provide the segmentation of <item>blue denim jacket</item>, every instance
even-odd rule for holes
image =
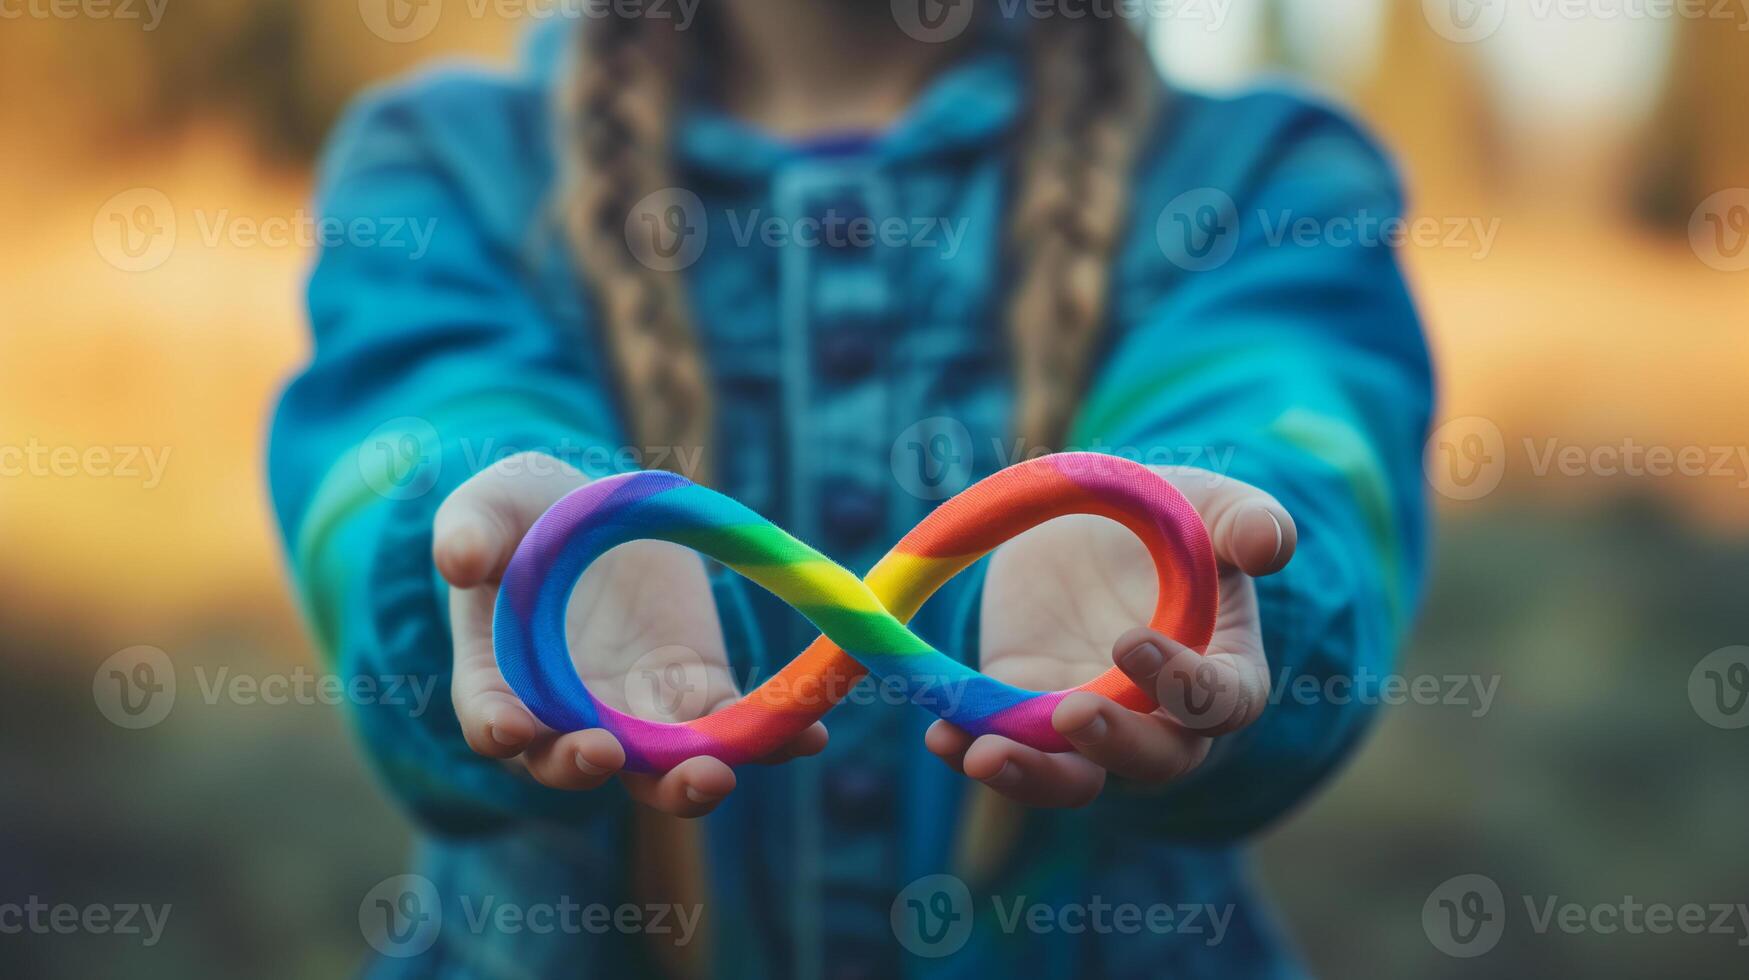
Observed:
[[[430,518],[448,491],[495,458],[529,448],[596,471],[661,462],[611,452],[627,442],[587,295],[556,222],[553,87],[570,46],[557,26],[540,31],[515,73],[446,66],[367,94],[335,133],[320,174],[320,208],[330,227],[407,228],[400,236],[338,234],[323,247],[309,287],[314,357],[283,395],[271,438],[271,484],[297,583],[320,646],[344,675],[448,675],[446,597],[430,561]],[[1419,592],[1426,540],[1418,461],[1431,403],[1430,366],[1414,312],[1390,248],[1340,229],[1402,213],[1392,168],[1348,120],[1292,94],[1265,91],[1222,100],[1174,91],[1147,139],[1134,180],[1131,228],[1114,270],[1109,323],[1071,445],[1214,470],[1272,491],[1298,519],[1302,545],[1287,571],[1258,582],[1274,683],[1388,671]],[[720,407],[716,484],[849,567],[864,570],[944,495],[1014,460],[999,254],[1009,173],[1006,150],[1024,99],[1024,67],[1006,43],[994,40],[936,79],[900,124],[868,141],[826,148],[788,146],[700,105],[686,112],[676,134],[685,218],[704,242],[685,271]],[[1369,722],[1365,704],[1282,696],[1190,777],[1161,792],[1113,785],[1087,809],[1025,813],[997,868],[966,868],[957,845],[968,786],[922,749],[923,710],[853,698],[831,714],[832,744],[821,758],[742,771],[739,789],[705,824],[711,969],[724,976],[1282,976],[1299,970],[1270,916],[1249,892],[1239,843],[1304,798],[1351,750]],[[544,789],[468,752],[445,698],[421,717],[393,704],[360,704],[351,714],[371,761],[423,831],[417,866],[442,902],[441,929],[379,961],[384,974],[475,977],[624,976],[650,965],[643,938],[611,930],[479,927],[482,899],[521,905],[625,901],[630,803],[617,787],[576,795]],[[764,592],[718,573],[716,586],[735,667],[751,680],[768,674],[812,639],[804,621]],[[915,620],[918,633],[975,662],[979,569],[951,583]],[[857,217],[884,231],[862,245],[815,240]]]

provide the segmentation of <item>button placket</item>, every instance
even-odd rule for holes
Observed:
[[[894,257],[873,237],[892,194],[880,174],[865,164],[815,161],[798,166],[780,177],[779,209],[795,229],[818,229],[818,234],[791,234],[783,260],[785,369],[804,367],[805,377],[786,376],[786,416],[794,421],[791,446],[792,504],[800,527],[840,560],[851,561],[881,534],[889,518],[884,474],[888,452],[876,443],[888,408],[884,365],[895,307],[889,265]],[[868,881],[879,881],[898,859],[893,841],[898,783],[888,764],[871,763],[823,775],[817,765],[797,771],[798,842],[805,849],[798,862],[798,969],[801,976],[819,976],[824,949],[880,936],[886,913],[862,900]],[[858,711],[852,703],[840,711],[835,733],[846,742],[878,738],[886,712]],[[823,834],[835,844],[825,850]]]

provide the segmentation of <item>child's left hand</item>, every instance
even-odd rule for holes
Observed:
[[[1081,807],[1099,796],[1108,772],[1142,783],[1168,784],[1201,764],[1217,736],[1252,724],[1266,706],[1271,681],[1263,647],[1253,577],[1275,573],[1294,555],[1298,531],[1286,509],[1262,490],[1208,471],[1183,467],[1154,467],[1186,496],[1207,524],[1220,568],[1221,600],[1214,637],[1203,655],[1147,628],[1157,588],[1154,569],[1145,548],[1122,526],[1098,517],[1078,516],[1056,520],[1017,537],[993,553],[983,593],[980,669],[992,677],[1030,690],[1061,690],[1086,682],[1115,662],[1138,686],[1156,695],[1162,707],[1144,715],[1088,692],[1070,695],[1054,711],[1051,724],[1079,750],[1052,755],[993,734],[975,738],[949,722],[937,721],[927,733],[926,746],[952,767],[1023,804],[1047,807]],[[1109,650],[1102,644],[1119,632],[1123,634]]]

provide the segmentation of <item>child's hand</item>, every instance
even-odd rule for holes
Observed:
[[[1250,725],[1266,706],[1270,686],[1252,577],[1277,572],[1293,555],[1298,533],[1288,512],[1266,492],[1207,471],[1181,467],[1154,467],[1186,496],[1207,524],[1220,568],[1221,601],[1215,632],[1205,656],[1147,629],[1157,588],[1155,571],[1144,547],[1123,526],[1097,517],[1075,516],[1043,524],[1000,547],[992,557],[982,599],[981,669],[992,677],[1032,690],[1059,690],[1082,684],[1116,663],[1144,690],[1154,693],[1163,707],[1145,715],[1088,692],[1070,695],[1054,711],[1051,723],[1079,752],[1049,754],[992,734],[977,738],[942,720],[929,729],[926,745],[951,766],[1024,804],[1054,807],[1084,806],[1099,795],[1108,771],[1142,783],[1164,784],[1190,773],[1206,756],[1216,736]],[[1123,635],[1110,650],[1102,645],[1118,632]]]
[[[518,759],[534,779],[556,789],[581,790],[598,787],[624,766],[624,751],[614,735],[599,729],[560,734],[542,725],[513,693],[497,667],[492,640],[492,617],[500,578],[527,529],[558,499],[590,481],[582,473],[545,454],[524,454],[501,461],[460,486],[440,507],[434,525],[434,560],[449,585],[454,649],[453,703],[467,742],[476,753],[496,759]],[[610,551],[588,569],[570,599],[567,639],[580,675],[596,696],[622,710],[655,709],[669,713],[659,720],[684,721],[707,714],[739,696],[728,665],[722,630],[702,560],[690,550],[666,542],[637,541]],[[633,799],[674,816],[705,815],[733,790],[737,780],[729,766],[711,757],[694,757],[664,775],[622,774],[623,783]],[[825,728],[816,722],[769,761],[814,754],[826,745]],[[654,703],[628,706],[635,692],[671,672],[685,679],[680,691],[643,699]]]

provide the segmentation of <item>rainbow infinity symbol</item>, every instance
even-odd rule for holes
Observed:
[[[974,734],[997,733],[1044,751],[1068,751],[1071,745],[1050,726],[1051,711],[1070,691],[1038,693],[1003,684],[940,652],[906,628],[905,624],[939,587],[999,544],[1044,521],[1071,514],[1096,514],[1122,523],[1148,547],[1160,584],[1150,626],[1200,652],[1212,636],[1218,602],[1216,562],[1203,521],[1176,488],[1140,464],[1104,454],[1067,453],[1033,459],[996,473],[946,501],[914,528],[861,580],[737,501],[671,473],[641,472],[605,478],[574,491],[551,507],[528,532],[509,563],[497,600],[494,634],[497,661],[510,686],[544,724],[560,732],[602,727],[622,742],[628,771],[662,772],[693,756],[710,755],[734,766],[770,754],[823,715],[867,672],[900,686],[908,698]],[[729,707],[684,724],[661,723],[629,715],[601,702],[583,685],[568,651],[565,624],[569,596],[586,568],[610,548],[639,538],[672,541],[717,559],[786,601],[824,634],[781,670]],[[1115,667],[1080,687],[1142,712],[1156,708],[1155,700]]]

